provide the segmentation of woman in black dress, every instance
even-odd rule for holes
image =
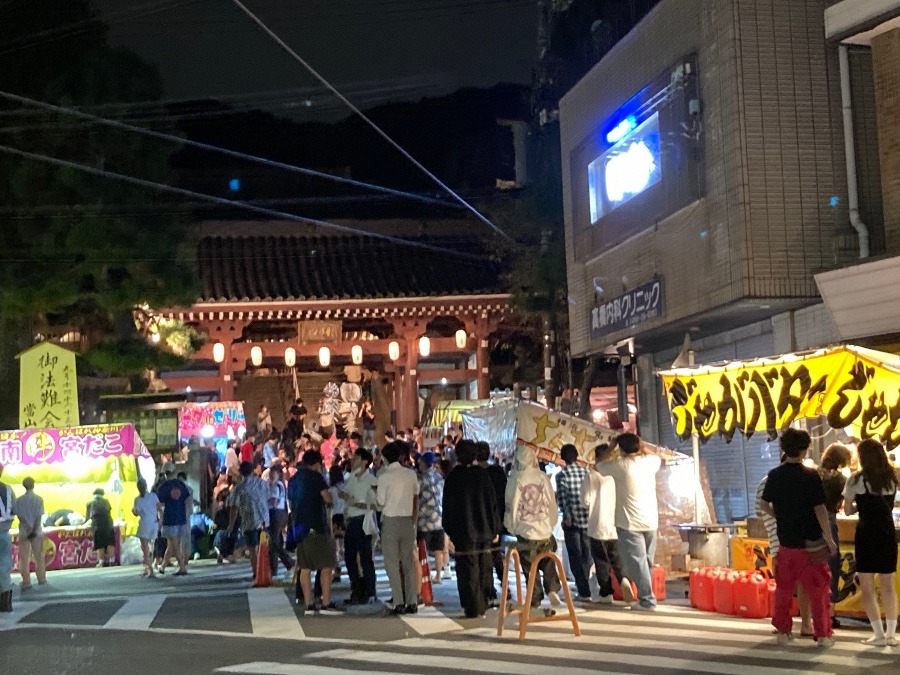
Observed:
[[[858,450],[860,470],[849,479],[844,491],[845,511],[847,515],[860,514],[855,537],[856,564],[865,609],[875,635],[863,642],[875,646],[894,646],[895,642],[898,609],[895,582],[898,554],[892,511],[898,484],[898,480],[882,445],[873,439],[866,439],[859,444]],[[886,629],[882,627],[881,614],[876,597],[874,583],[876,573],[879,577],[880,596],[886,619]]]
[[[97,552],[98,560],[97,567],[110,566],[110,561],[114,556],[115,536],[110,503],[105,498],[103,489],[99,488],[94,491],[93,499],[86,506],[86,516],[90,521],[93,534],[93,548]]]

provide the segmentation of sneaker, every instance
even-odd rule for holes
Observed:
[[[631,604],[635,603],[637,599],[635,595],[634,590],[630,581],[627,577],[623,577],[621,585],[621,588],[624,602],[627,604]]]
[[[390,611],[391,614],[396,615],[403,615],[407,613],[407,605],[398,605],[393,607]]]
[[[317,607],[314,603],[310,605],[306,605],[305,610],[306,613],[313,613],[317,612]],[[297,602],[303,602],[301,601],[297,600],[299,601]]]
[[[332,602],[327,605],[323,605],[319,610],[321,614],[334,616],[340,614],[339,610],[334,602]]]
[[[292,582],[294,574],[293,569],[286,569],[282,577],[285,582]]]
[[[591,600],[590,596],[582,596],[580,595],[575,598],[575,602],[587,604],[591,604]],[[552,601],[551,599],[551,603],[552,605]]]
[[[500,604],[500,600],[497,598],[491,598],[488,602],[488,607],[491,609],[495,609],[499,608]]]
[[[867,639],[862,640],[862,644],[869,646],[873,646],[880,647],[888,646],[888,642],[887,638],[883,637],[874,637],[874,636]]]
[[[644,611],[651,612],[656,611],[657,607],[656,605],[646,605],[639,603],[634,603],[628,607],[633,611]]]
[[[554,607],[558,607],[562,605],[562,602],[560,598],[559,593],[555,591],[548,592],[548,597],[550,604]]]
[[[788,633],[778,632],[777,635],[776,641],[779,646],[786,646],[790,644],[794,639],[793,633]]]
[[[417,614],[418,612],[418,607],[419,606],[410,604],[411,605],[406,605],[405,610],[405,614]]]
[[[835,637],[822,637],[816,639],[816,646],[820,649],[824,650],[833,647],[835,644]]]
[[[612,594],[607,596],[599,596],[596,602],[600,604],[610,605],[613,604],[613,598]]]

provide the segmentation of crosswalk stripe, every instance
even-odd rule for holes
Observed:
[[[401,619],[418,634],[424,636],[463,630],[463,626],[433,607],[421,607],[415,615],[400,615]]]
[[[764,644],[767,639],[774,640],[774,635],[756,632],[752,633],[747,632],[708,630],[694,630],[678,628],[679,637],[701,640],[705,642],[746,643],[755,645]],[[636,637],[636,628],[608,623],[593,622],[579,616],[580,627],[585,635],[621,635],[627,637]],[[550,624],[541,624],[529,628],[529,634],[534,637],[536,633],[543,633],[542,639],[561,639],[571,635],[571,630],[564,625]],[[859,643],[857,636],[849,636],[835,635],[836,643],[832,650],[845,651],[864,651],[868,649]],[[494,630],[480,629],[491,635],[495,634]],[[798,640],[799,645],[812,643]]]
[[[417,665],[429,665],[429,661],[436,667],[451,667],[447,656],[434,655],[435,651],[439,649],[453,652],[452,668],[463,670],[484,670],[472,667],[469,663],[462,667],[463,662],[502,664],[495,670],[484,672],[507,672],[512,668],[517,673],[523,672],[522,667],[533,668],[535,673],[547,673],[548,663],[566,663],[565,672],[572,672],[569,663],[583,663],[590,669],[600,664],[607,667],[617,664],[676,670],[697,673],[715,673],[725,675],[757,675],[761,668],[761,664],[720,663],[660,654],[636,654],[625,650],[621,653],[601,649],[593,650],[579,649],[572,644],[564,648],[524,644],[517,642],[493,642],[489,644],[478,644],[456,641],[439,642],[432,640],[415,638],[390,645],[416,649],[416,654],[388,654],[380,652],[339,649],[311,654],[307,658],[345,660],[400,664],[411,662]],[[540,664],[533,661],[529,663],[460,658],[460,653],[488,654],[492,656],[529,657],[545,662]],[[793,662],[782,667],[766,664],[765,672],[788,672],[808,675],[821,674],[821,669],[801,669]]]
[[[644,637],[638,637],[621,630],[612,629],[604,632],[597,631],[595,635],[583,634],[583,639],[573,638],[571,634],[558,633],[558,641],[565,642],[567,654],[575,654],[578,646],[627,648],[654,649],[664,648],[668,652],[696,652],[702,649],[703,655],[726,656],[740,656],[745,659],[756,659],[771,662],[784,662],[786,668],[797,662],[801,665],[812,663],[851,668],[868,668],[893,663],[889,660],[870,658],[861,654],[863,647],[850,653],[841,653],[831,650],[820,652],[810,642],[806,644],[800,643],[785,649],[777,648],[773,639],[767,644],[755,639],[751,642],[735,640],[730,644],[713,644],[701,634],[687,637],[681,630],[677,634],[679,639],[697,638],[689,643],[677,643]],[[484,629],[476,633],[467,633],[467,637],[489,638],[493,641],[489,644],[467,644],[454,640],[448,648],[475,651],[482,649],[508,649],[509,645],[496,642],[496,632]],[[423,647],[422,641],[413,638],[393,643],[398,646],[418,648]],[[529,633],[531,640],[541,640],[545,634]],[[510,649],[510,653],[524,653],[522,646],[517,644],[515,649]],[[600,654],[591,648],[582,654]],[[606,637],[602,644],[593,640]],[[532,646],[536,650],[540,650],[540,646]],[[633,655],[627,655],[629,663]]]
[[[105,624],[105,628],[128,630],[147,630],[155,618],[167,596],[163,594],[155,595],[136,596],[128,599],[124,605]]]
[[[283,590],[279,588],[268,588],[264,589],[254,589],[247,593],[253,635],[259,637],[268,637],[303,638],[305,634],[292,605],[290,600]]]
[[[468,658],[440,656],[426,653],[420,654],[407,654],[376,651],[360,651],[348,649],[339,649],[307,655],[308,659],[331,659],[365,663],[367,671],[372,672],[373,666],[392,665],[422,668],[448,669],[473,672],[494,673],[510,672],[511,662],[482,658]],[[549,668],[548,664],[524,663],[518,662],[514,664],[515,675],[546,675]],[[620,671],[612,671],[598,670],[593,663],[591,668],[579,668],[566,665],[564,669],[567,674],[578,675],[620,675]]]
[[[359,675],[364,672],[369,672],[364,670],[329,667],[312,664],[289,664],[269,662],[253,662],[249,663],[219,668],[213,672],[232,673],[251,675]],[[402,674],[392,674],[385,671],[379,671],[379,675],[404,675]]]

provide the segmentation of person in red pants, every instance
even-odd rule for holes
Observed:
[[[828,562],[830,557],[837,549],[829,524],[822,481],[817,471],[802,464],[811,442],[809,434],[802,430],[788,429],[782,435],[780,442],[785,461],[769,473],[760,504],[762,511],[775,517],[780,545],[775,565],[776,595],[772,623],[778,632],[778,644],[787,645],[793,638],[790,611],[794,587],[800,583],[809,598],[813,622],[815,639],[819,647],[825,649],[834,645],[830,615],[830,586],[831,574]]]

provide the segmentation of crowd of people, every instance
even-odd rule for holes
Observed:
[[[143,553],[143,576],[163,575],[174,557],[177,575],[185,575],[197,537],[215,530],[214,549],[220,564],[248,554],[255,562],[263,532],[268,540],[269,570],[274,577],[282,566],[285,579],[296,584],[296,601],[309,613],[337,612],[332,586],[346,568],[351,590],[343,605],[378,603],[375,551],[380,545],[391,594],[384,602],[391,614],[416,614],[421,603],[420,541],[434,562],[431,584],[443,584],[455,565],[458,594],[465,618],[478,618],[497,605],[505,584],[503,549],[516,546],[527,580],[535,556],[559,549],[554,531],[559,524],[578,603],[611,604],[615,586],[620,587],[625,605],[634,611],[654,611],[657,603],[651,580],[659,520],[655,477],[665,460],[632,432],[593,448],[594,463],[586,467],[576,446],[563,445],[556,466],[541,462],[533,448],[520,446],[510,464],[492,453],[488,444],[446,435],[436,447],[425,449],[420,429],[385,437],[382,448],[356,432],[316,444],[303,425],[303,412],[295,406],[282,433],[265,424],[229,447],[212,492],[212,518],[201,512],[184,474],[167,464],[151,490],[141,478],[133,508]],[[837,514],[860,515],[856,531],[856,564],[864,605],[874,633],[866,642],[878,646],[896,645],[897,605],[894,578],[898,556],[892,512],[899,481],[882,445],[871,438],[858,444],[858,471],[849,475],[852,453],[839,443],[827,448],[817,469],[804,464],[812,440],[806,432],[788,428],[780,438],[782,461],[760,484],[756,503],[769,535],[777,585],[773,624],[780,644],[793,640],[791,606],[795,593],[800,605],[802,636],[813,637],[823,649],[832,645],[839,570]],[[40,552],[43,505],[31,478],[24,479],[25,493],[16,500],[11,488],[0,481],[0,609],[11,610],[9,531],[14,514],[19,517],[21,588],[31,587],[29,564],[34,558],[38,584],[46,583]],[[531,610],[553,612],[567,579],[560,579],[553,559],[545,558],[537,567]],[[86,507],[100,566],[111,556],[111,511],[101,489]]]

